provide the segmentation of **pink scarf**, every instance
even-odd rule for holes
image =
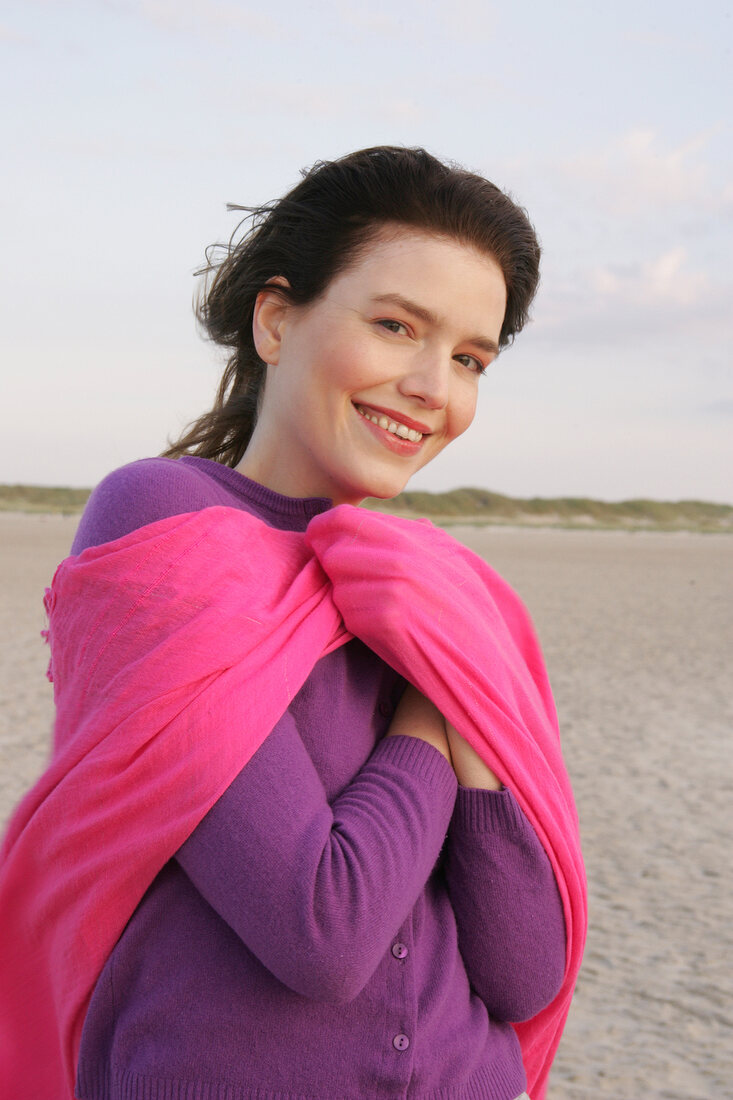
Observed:
[[[341,506],[312,519],[306,534],[276,531],[242,511],[218,507],[167,519],[61,562],[47,595],[57,716],[51,765],[19,806],[8,828],[0,871],[0,1093],[16,1100],[68,1100],[72,1095],[83,1022],[97,977],[147,887],[262,743],[322,655],[357,636],[434,701],[515,795],[549,855],[563,900],[567,940],[566,978],[554,1002],[530,1021],[516,1025],[532,1097],[541,1100],[578,975],[586,929],[585,881],[572,793],[562,759],[553,702],[532,625],[518,597],[482,560],[433,526]],[[239,717],[248,714],[246,737]]]

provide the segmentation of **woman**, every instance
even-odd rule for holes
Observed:
[[[260,716],[261,699],[279,690],[259,666],[238,709],[224,691],[215,707],[194,710],[203,672],[170,714],[187,714],[187,732],[166,755],[166,777],[189,751],[199,761],[186,777],[149,789],[174,791],[167,810],[154,806],[149,845],[192,783],[211,786],[199,810],[191,810],[174,846],[139,878],[146,892],[117,929],[77,1027],[76,1095],[84,1100],[185,1097],[273,1100],[380,1097],[516,1099],[528,1087],[516,1023],[539,1017],[567,981],[565,915],[552,863],[513,791],[500,783],[501,750],[480,753],[420,690],[404,682],[400,669],[437,701],[442,689],[401,659],[411,611],[424,622],[461,597],[447,573],[468,557],[444,535],[335,507],[398,494],[412,475],[472,424],[481,374],[522,327],[537,284],[539,249],[526,215],[493,185],[417,150],[378,147],[315,166],[285,198],[255,213],[253,229],[208,269],[214,277],[199,313],[213,340],[233,351],[214,406],[160,459],[142,460],[112,474],[96,489],[81,521],[70,559],[87,571],[134,548],[136,565],[124,575],[148,595],[140,563],[158,562],[158,540],[176,537],[182,522],[247,521],[249,535],[233,556],[267,587],[274,571],[287,569],[288,592],[310,584],[297,630],[309,629],[322,613],[323,569],[330,579],[338,624],[297,652],[310,651],[271,718]],[[54,670],[75,687],[74,728],[93,689],[77,687],[95,637],[89,610],[64,651],[55,591],[50,600]],[[131,753],[108,782],[108,750],[99,786],[113,805],[160,775]],[[223,723],[243,735],[266,724],[238,765],[222,766],[216,792],[207,774],[219,767],[219,750],[211,751]],[[189,647],[169,644],[183,606],[175,595],[144,626],[165,649],[165,674]],[[194,646],[219,645],[205,618],[226,580],[197,599]],[[111,859],[146,860],[114,836],[107,810],[92,836],[110,836]],[[398,576],[406,559],[417,574],[414,602],[381,575]],[[95,707],[95,722],[113,697],[117,724],[124,690],[113,676]],[[336,585],[358,535],[368,557]],[[264,614],[249,601],[232,629],[261,626]],[[536,691],[513,680],[507,695]],[[532,1067],[538,1097],[547,1077]],[[275,632],[268,626],[258,644],[262,653]],[[511,627],[526,646],[529,626]],[[79,606],[58,587],[61,605]],[[302,556],[304,543],[321,564]],[[218,562],[228,544],[217,538]]]

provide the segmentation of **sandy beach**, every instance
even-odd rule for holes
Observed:
[[[532,612],[545,652],[559,710],[567,764],[576,789],[590,886],[590,930],[584,966],[551,1083],[550,1100],[717,1100],[733,1096],[733,898],[730,886],[730,854],[733,849],[733,536],[454,527],[452,533],[483,556],[517,588]],[[2,669],[0,684],[0,817],[4,818],[45,764],[52,718],[51,688],[44,676],[48,653],[38,634],[44,626],[42,595],[57,563],[67,552],[79,517],[0,514]]]

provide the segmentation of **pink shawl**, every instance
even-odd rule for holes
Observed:
[[[219,507],[167,519],[62,562],[46,595],[57,715],[51,765],[17,809],[6,835],[0,872],[0,1093],[16,1100],[69,1100],[86,1009],[103,965],[145,890],[262,743],[322,655],[357,636],[432,699],[514,793],[550,856],[564,905],[567,939],[565,983],[550,1006],[517,1028],[533,1100],[542,1100],[578,973],[586,930],[586,893],[576,811],[561,754],[554,707],[540,651],[529,618],[517,596],[483,561],[433,526],[343,506],[313,518],[305,534],[273,530],[245,512]]]

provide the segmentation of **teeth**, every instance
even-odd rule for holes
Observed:
[[[367,419],[381,428],[401,438],[406,439],[412,442],[419,442],[423,437],[422,433],[407,427],[406,425],[390,420],[385,415],[377,415],[372,413],[362,406],[356,406],[359,413]]]

